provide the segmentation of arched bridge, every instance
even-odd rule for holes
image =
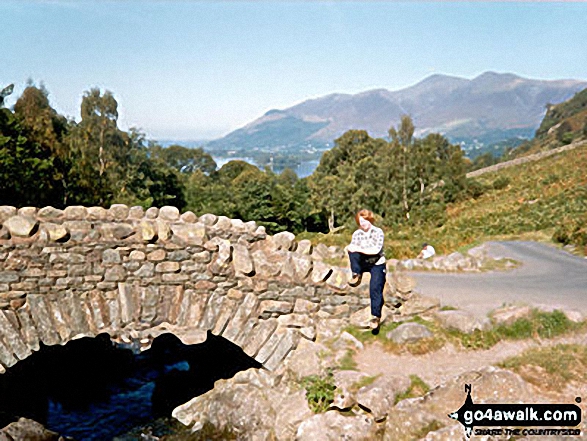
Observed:
[[[63,344],[72,339],[104,332],[122,339],[141,339],[160,326],[194,333],[211,331],[240,346],[246,353],[271,370],[276,369],[301,338],[313,340],[316,335],[316,318],[345,317],[369,304],[368,296],[361,296],[346,286],[347,275],[340,269],[330,267],[313,257],[310,241],[296,243],[292,234],[286,232],[270,236],[254,223],[208,214],[198,217],[190,212],[180,214],[176,207],[148,208],[114,205],[110,208],[73,206],[66,209],[0,206],[0,373],[38,350],[41,342],[47,345]]]

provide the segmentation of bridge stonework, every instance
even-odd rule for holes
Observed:
[[[346,284],[347,274],[339,268],[331,268],[313,255],[310,241],[295,242],[293,234],[285,232],[271,236],[255,223],[207,214],[198,217],[189,211],[180,215],[176,207],[148,208],[114,205],[109,208],[72,206],[64,209],[0,206],[0,373],[39,350],[41,342],[46,345],[64,344],[72,339],[107,332],[114,338],[130,341],[154,335],[154,330],[165,328],[188,334],[212,332],[240,346],[246,353],[271,370],[276,369],[302,338],[315,340],[317,319],[346,317],[369,304],[368,297],[348,288]]]

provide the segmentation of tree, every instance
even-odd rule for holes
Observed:
[[[412,143],[414,131],[414,126],[411,118],[407,115],[402,115],[400,125],[398,129],[390,128],[389,135],[392,143],[400,147],[401,156],[400,157],[400,161],[402,165],[402,173],[401,177],[402,189],[402,202],[405,215],[409,221],[410,215],[410,209],[408,201],[408,177],[410,173],[408,166],[409,162],[408,156]]]
[[[188,148],[178,145],[172,145],[166,148],[154,144],[150,149],[150,153],[151,157],[160,159],[165,162],[168,166],[172,167],[182,173],[192,173],[199,170],[208,175],[216,171],[217,165],[213,158],[201,148]]]
[[[4,205],[23,206],[30,205],[39,207],[51,204],[54,198],[56,181],[53,171],[54,167],[53,159],[48,151],[43,149],[41,145],[28,138],[26,130],[21,126],[18,120],[10,110],[2,108],[0,112],[0,187],[2,191],[0,195],[0,204]]]
[[[29,140],[38,144],[45,154],[53,158],[54,190],[53,198],[47,203],[56,207],[63,206],[67,203],[65,194],[68,178],[68,171],[70,167],[68,160],[67,145],[64,141],[69,129],[67,119],[60,115],[50,106],[47,91],[44,87],[38,88],[31,84],[24,91],[15,104],[14,113],[20,124],[25,131]]]
[[[75,125],[70,134],[69,143],[72,167],[71,171],[73,183],[68,190],[68,199],[72,202],[87,204],[109,205],[115,196],[117,183],[122,181],[127,173],[125,161],[129,144],[123,133],[117,128],[118,110],[118,104],[110,91],[106,91],[103,95],[99,89],[92,89],[84,94],[81,106],[81,120],[79,124]]]

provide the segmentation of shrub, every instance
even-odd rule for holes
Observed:
[[[334,399],[334,391],[336,388],[332,372],[330,371],[324,376],[312,376],[306,377],[302,380],[302,384],[306,390],[306,396],[310,409],[315,413],[325,412],[333,401]]]
[[[510,180],[508,177],[504,176],[499,176],[498,178],[493,181],[492,185],[493,189],[498,190],[504,189],[510,184]]]

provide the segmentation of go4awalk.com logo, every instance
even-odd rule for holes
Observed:
[[[468,439],[473,434],[477,435],[512,436],[581,436],[581,430],[577,427],[581,421],[581,409],[576,404],[474,404],[471,397],[471,385],[467,384],[464,388],[468,395],[461,409],[447,415],[463,424]],[[580,397],[575,400],[580,403]],[[495,427],[490,430],[486,427]],[[482,429],[474,427],[485,427]]]

